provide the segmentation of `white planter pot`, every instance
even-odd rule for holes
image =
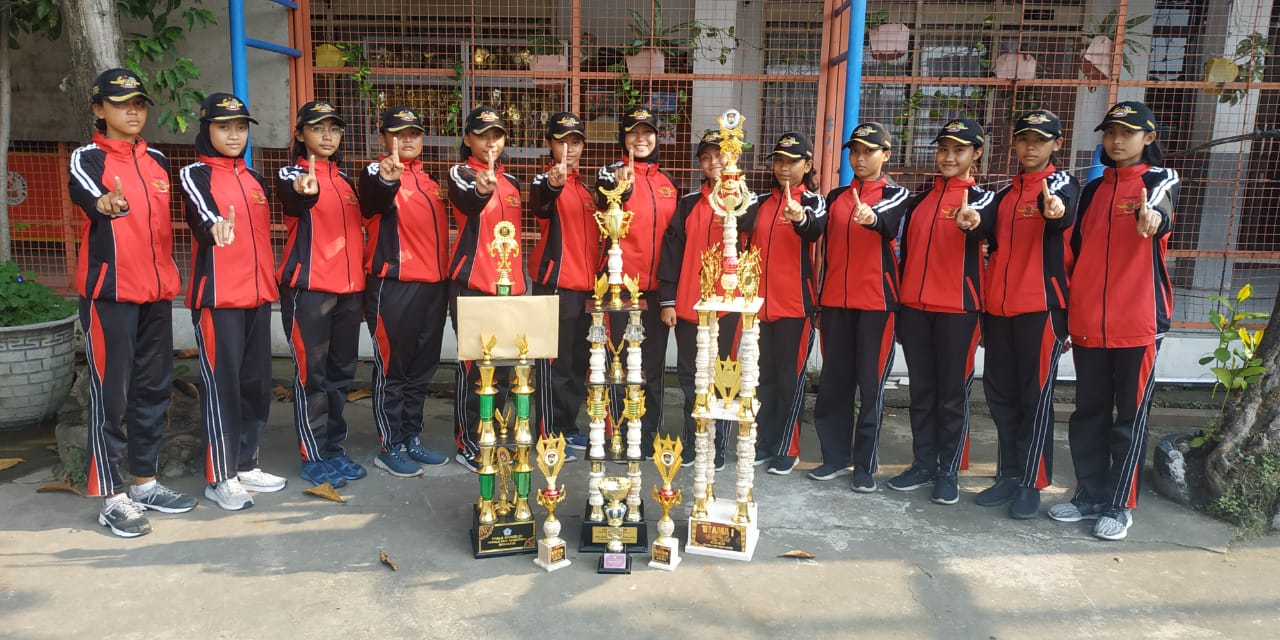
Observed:
[[[1033,56],[1026,54],[1006,53],[997,57],[994,63],[994,73],[997,78],[1015,80],[1027,80],[1036,78],[1037,61]]]
[[[628,73],[633,76],[651,74],[664,74],[665,62],[665,56],[660,49],[652,48],[644,48],[637,55],[625,57]]]
[[[879,61],[888,62],[900,59],[909,52],[910,30],[905,24],[895,23],[881,25],[872,29],[868,33],[868,39],[872,57]]]
[[[53,416],[66,399],[73,381],[75,356],[74,343],[77,313],[63,319],[25,326],[0,328],[0,429],[9,429],[33,425]]]

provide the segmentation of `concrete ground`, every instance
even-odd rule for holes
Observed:
[[[562,476],[570,494],[562,513],[573,566],[547,575],[526,556],[473,560],[468,550],[469,513],[478,491],[476,477],[453,462],[414,480],[395,479],[371,466],[377,443],[368,399],[349,405],[351,455],[370,466],[370,476],[341,490],[348,503],[338,504],[303,495],[289,405],[275,404],[263,445],[263,468],[290,476],[287,490],[258,496],[254,509],[230,514],[205,501],[186,516],[153,515],[154,533],[134,540],[116,538],[95,522],[98,500],[34,490],[50,478],[54,455],[39,448],[53,439],[51,430],[0,435],[0,458],[24,447],[28,461],[0,477],[0,637],[18,640],[71,637],[118,638],[470,638],[562,637],[921,638],[1274,638],[1280,635],[1280,555],[1276,537],[1232,545],[1232,529],[1145,491],[1128,540],[1112,544],[1093,539],[1086,525],[1062,525],[1044,517],[1019,523],[971,501],[993,473],[995,435],[989,417],[976,415],[973,426],[973,468],[961,477],[962,502],[954,507],[931,504],[927,489],[902,494],[882,484],[909,461],[910,433],[904,408],[889,409],[881,442],[880,492],[852,494],[845,478],[819,484],[802,473],[817,464],[818,447],[809,424],[804,431],[802,467],[788,477],[758,474],[755,489],[763,537],[751,563],[688,555],[674,574],[648,569],[646,555],[635,555],[632,576],[597,575],[596,556],[575,552],[588,463],[570,462]],[[426,443],[451,453],[452,400],[433,398],[428,404]],[[1044,492],[1045,507],[1062,499],[1073,482],[1064,424],[1056,434],[1056,487]],[[679,393],[666,396],[668,429],[678,431]],[[194,495],[202,492],[202,478],[187,475],[169,484]],[[777,557],[792,548],[812,552],[812,561]],[[691,501],[690,472],[684,469],[676,480]],[[400,566],[397,572],[378,562],[381,549]],[[651,464],[645,465],[646,485],[658,478]],[[288,363],[278,363],[277,375],[289,376]],[[719,476],[724,494],[731,474]]]

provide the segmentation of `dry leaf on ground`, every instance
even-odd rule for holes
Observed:
[[[347,401],[352,402],[372,397],[372,392],[366,388],[359,388],[349,392]]]
[[[293,394],[292,390],[282,385],[277,385],[273,387],[273,392],[278,402],[291,402],[293,399]]]
[[[398,571],[398,565],[387,555],[385,551],[380,550],[380,561],[384,564],[391,568],[392,571]]]
[[[26,461],[22,458],[0,458],[0,470],[4,470],[15,466]]]
[[[181,359],[190,359],[198,357],[199,353],[199,348],[188,348],[190,349],[179,350],[175,355],[176,358]]]
[[[802,559],[813,559],[817,556],[809,552],[802,550],[794,549],[781,554],[776,557],[786,557]]]
[[[35,490],[39,493],[56,492],[69,492],[77,495],[83,497],[84,495],[81,489],[73,485],[68,480],[64,480],[59,482],[42,485]]]
[[[334,502],[345,503],[345,499],[339,494],[335,490],[330,483],[327,482],[320,485],[309,488],[304,491],[306,494],[326,499]]]

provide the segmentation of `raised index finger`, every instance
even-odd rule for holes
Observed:
[[[118,196],[123,197],[121,178],[117,175],[114,179],[115,192]]]
[[[230,222],[234,224],[235,216],[234,205],[230,205],[228,209],[228,215],[226,219]]]
[[[860,195],[857,189],[853,187],[852,191],[852,195],[855,201],[855,203],[861,203]]]
[[[1042,192],[1043,196],[1046,200],[1051,197],[1051,193],[1049,189],[1047,184],[1047,180],[1042,182]]]
[[[308,174],[314,178],[315,172],[315,158],[314,154],[309,154],[309,165]]]
[[[1148,205],[1149,200],[1148,199],[1148,190],[1144,187],[1141,191],[1141,198],[1143,207],[1146,208]]]

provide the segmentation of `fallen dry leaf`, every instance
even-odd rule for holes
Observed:
[[[339,494],[335,490],[330,483],[326,483],[306,489],[304,493],[329,500],[334,502],[345,503],[345,499]]]
[[[292,390],[282,385],[273,386],[273,392],[278,402],[291,402],[293,399],[293,394]]]
[[[380,549],[380,561],[384,564],[391,568],[392,571],[398,571],[398,566],[384,551]]]
[[[0,470],[4,470],[15,466],[26,461],[22,458],[0,458]]]
[[[190,349],[179,350],[175,355],[176,358],[181,359],[190,359],[198,357],[199,353],[199,348],[188,348]]]
[[[83,498],[84,495],[81,489],[73,485],[68,480],[64,480],[59,482],[42,485],[35,490],[39,493],[56,492],[71,492]]]
[[[794,549],[781,554],[776,557],[786,557],[802,559],[814,559],[816,556],[810,552]]]
[[[372,391],[366,388],[359,388],[349,392],[347,401],[352,402],[372,397]]]

